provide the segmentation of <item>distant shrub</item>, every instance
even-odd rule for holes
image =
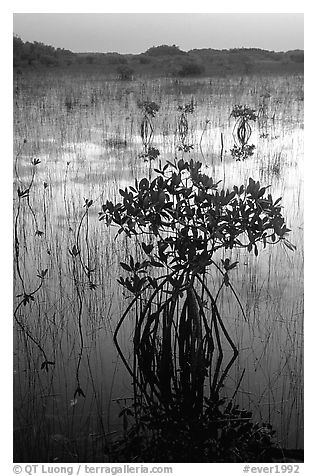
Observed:
[[[144,65],[146,64],[150,64],[151,62],[151,58],[147,57],[149,56],[144,55],[140,55],[138,59],[139,59],[139,63]]]
[[[117,72],[120,80],[132,80],[134,71],[133,68],[132,68],[127,65],[121,65],[117,67]]]
[[[86,60],[87,64],[93,64],[95,61],[95,57],[92,55],[88,55],[87,57],[86,55]]]
[[[57,48],[38,42],[23,42],[20,37],[14,36],[13,39],[13,51],[14,65],[29,66],[35,65],[39,63],[45,66],[53,66],[64,63],[67,59],[76,57],[76,55],[70,51],[62,48]]]
[[[127,64],[127,60],[124,56],[119,54],[120,53],[109,53],[105,55],[107,64],[117,65],[121,65]]]
[[[186,55],[187,53],[179,49],[179,47],[175,45],[170,46],[166,45],[161,45],[157,47],[152,47],[148,49],[145,53],[146,55],[153,56],[169,56],[182,55]]]
[[[13,60],[13,67],[15,68],[21,66],[21,62],[20,58],[18,58],[14,57]]]
[[[302,51],[296,51],[291,54],[290,57],[293,62],[302,63],[304,62],[304,52]]]
[[[194,61],[190,61],[182,64],[180,69],[177,71],[177,75],[182,77],[187,76],[192,76],[201,75],[205,70],[204,66]]]
[[[49,55],[41,55],[39,59],[40,63],[46,66],[54,66],[59,63],[58,62],[55,58]]]

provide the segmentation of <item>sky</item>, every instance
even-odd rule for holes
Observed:
[[[224,49],[246,47],[251,47],[277,51],[285,51],[295,49],[304,49],[304,15],[300,13],[13,13],[13,32],[25,41],[38,41],[56,47],[68,49],[74,52],[109,52],[130,53],[137,54],[145,51],[150,47],[165,44],[171,45],[175,44],[185,51],[195,48],[205,48]]]

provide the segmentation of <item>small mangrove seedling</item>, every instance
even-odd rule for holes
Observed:
[[[154,125],[152,119],[155,118],[157,112],[159,111],[160,107],[159,105],[152,101],[138,101],[138,107],[142,110],[143,116],[140,128],[140,133],[144,151],[138,156],[144,159],[145,162],[149,162],[149,178],[151,181],[151,162],[157,158],[160,154],[159,150],[151,145],[153,140],[154,130]]]
[[[193,144],[189,144],[187,140],[188,134],[188,114],[193,114],[195,107],[193,97],[190,103],[178,107],[178,111],[181,113],[179,118],[177,127],[180,140],[178,147],[178,151],[189,152],[194,148]]]
[[[136,239],[144,256],[139,262],[131,254],[127,262],[120,262],[126,274],[117,280],[133,296],[115,329],[114,340],[119,354],[133,380],[134,390],[135,432],[144,435],[142,425],[146,420],[150,431],[151,445],[159,445],[157,435],[169,439],[168,445],[183,438],[178,433],[177,428],[186,428],[186,446],[197,445],[200,437],[210,440],[217,437],[215,431],[217,418],[220,393],[229,370],[237,356],[238,350],[227,330],[217,302],[220,290],[224,286],[232,290],[238,300],[230,281],[230,271],[238,266],[238,262],[220,258],[219,252],[241,247],[258,255],[260,242],[264,247],[282,241],[289,243],[286,238],[288,231],[281,210],[280,199],[274,200],[267,190],[251,178],[247,186],[235,186],[230,190],[218,190],[219,183],[201,172],[202,163],[191,160],[186,162],[182,159],[173,163],[168,161],[161,169],[156,169],[157,176],[151,181],[144,178],[124,190],[119,190],[123,200],[117,204],[107,201],[103,206],[98,218],[109,226],[114,226],[129,239]],[[129,358],[120,347],[118,337],[125,319],[134,319],[132,352],[134,364],[130,365]],[[194,429],[198,427],[207,417],[205,436],[198,437]],[[227,363],[224,358],[224,348],[231,348],[232,354]],[[210,276],[220,273],[221,279],[220,289],[216,279],[211,281]],[[234,418],[231,406],[228,418]],[[170,425],[171,433],[166,432],[166,425]]]
[[[235,105],[230,115],[232,117],[236,120],[235,125],[233,131],[233,136],[235,144],[231,150],[230,150],[232,157],[236,159],[237,161],[244,160],[254,154],[255,147],[254,144],[247,144],[252,134],[252,130],[249,121],[256,121],[257,116],[255,110],[245,105]]]
[[[21,216],[28,210],[30,211],[35,227],[34,235],[40,237],[45,234],[39,229],[37,217],[30,203],[30,195],[34,187],[34,182],[37,166],[42,162],[36,158],[31,159],[32,171],[31,178],[28,184],[24,185],[19,174],[18,165],[18,160],[21,155],[22,149],[27,142],[25,138],[16,155],[15,162],[15,169],[16,179],[19,184],[17,187],[17,207],[14,219],[14,247],[15,265],[17,276],[17,281],[16,286],[20,285],[21,289],[20,293],[15,296],[20,300],[15,306],[13,314],[15,321],[27,338],[33,342],[41,353],[44,359],[41,365],[41,370],[45,369],[48,373],[49,365],[54,366],[56,362],[49,360],[45,350],[40,340],[33,335],[22,310],[22,306],[32,305],[35,301],[36,296],[42,287],[48,271],[47,268],[38,270],[37,278],[40,280],[38,285],[31,291],[27,289],[32,285],[26,281],[24,259],[21,255],[25,247],[21,244],[21,236],[24,225],[21,221]]]

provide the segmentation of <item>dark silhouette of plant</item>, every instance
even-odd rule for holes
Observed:
[[[187,53],[179,49],[179,47],[175,45],[170,46],[168,45],[159,45],[161,46],[154,47],[154,46],[148,49],[144,54],[150,56],[178,56],[182,55],[186,57]]]
[[[125,64],[120,64],[117,68],[117,72],[118,76],[121,81],[130,81],[133,79],[134,69],[129,66]]]
[[[274,448],[274,436],[275,432],[270,424],[252,423],[252,413],[242,409],[223,399],[205,398],[203,412],[199,417],[184,415],[180,406],[175,406],[172,412],[168,412],[155,403],[148,406],[142,406],[142,415],[138,423],[125,432],[123,438],[117,441],[113,448],[112,457],[119,462],[127,462],[131,461],[142,462],[160,462],[164,457],[164,462],[188,462],[192,463],[215,462],[269,462]],[[132,416],[131,410],[125,408],[124,415]]]
[[[147,65],[149,59],[151,68],[157,69],[164,74],[171,69],[167,66],[172,61],[174,75],[181,76],[194,76],[203,74],[206,68],[207,72],[227,73],[231,74],[257,72],[263,74],[263,64],[266,72],[289,70],[298,72],[303,70],[304,54],[303,50],[296,50],[285,52],[275,52],[252,48],[246,48],[226,50],[202,49],[194,49],[187,52],[181,50],[175,45],[162,45],[150,48],[145,52],[135,56],[135,64],[143,69],[143,65]],[[129,55],[124,55],[114,52],[84,55],[60,48],[56,48],[39,42],[24,42],[18,36],[13,35],[13,64],[15,68],[33,68],[41,65],[41,68],[50,68],[54,65],[67,66],[74,64],[83,65],[88,62],[96,64],[103,70],[109,65],[127,65],[132,61]]]
[[[57,48],[38,42],[25,42],[20,38],[14,34],[13,39],[13,54],[14,66],[32,66],[37,64],[41,64],[45,66],[54,66],[58,64],[63,64],[76,57],[76,54],[62,48]]]
[[[192,59],[190,60],[185,62],[181,64],[181,67],[177,70],[176,75],[180,77],[197,76],[198,76],[204,73],[205,69],[203,65],[199,63]]]
[[[238,146],[235,144],[231,150],[230,148],[231,156],[237,161],[244,160],[253,155],[254,154],[255,146],[254,144],[251,145],[247,144],[243,145],[245,146]]]
[[[234,128],[233,133],[235,144],[230,151],[233,158],[234,158],[238,161],[243,160],[253,155],[255,147],[253,144],[249,146],[248,142],[251,136],[252,130],[249,121],[255,121],[257,117],[256,115],[256,111],[246,106],[239,105],[235,105],[229,117],[233,117],[236,121]]]
[[[122,267],[130,273],[129,277],[119,279],[119,283],[135,296],[120,320],[115,333],[115,342],[123,321],[134,304],[139,301],[139,314],[135,332],[135,351],[138,357],[140,372],[139,386],[145,394],[158,397],[159,401],[169,403],[176,396],[183,395],[185,406],[198,407],[202,405],[202,383],[211,363],[211,356],[214,345],[211,341],[212,327],[220,329],[235,353],[236,348],[226,331],[217,307],[217,292],[213,295],[207,284],[206,271],[212,265],[223,275],[223,284],[231,287],[228,272],[238,265],[226,259],[220,266],[214,260],[215,253],[220,249],[246,248],[257,255],[259,241],[265,246],[282,240],[287,241],[285,236],[288,231],[281,213],[280,199],[274,202],[271,195],[264,196],[267,189],[250,178],[248,186],[233,187],[231,191],[218,191],[218,184],[210,177],[201,173],[201,162],[179,160],[175,163],[167,162],[161,170],[155,169],[158,175],[151,183],[146,177],[129,188],[119,191],[123,198],[123,202],[116,204],[108,201],[103,206],[99,217],[109,225],[115,225],[129,237],[150,235],[155,241],[149,244],[143,241],[140,245],[147,258],[136,263],[131,255],[128,263],[121,263]],[[173,346],[178,348],[178,362],[173,361]],[[132,372],[118,345],[119,352],[132,376],[137,377]],[[160,268],[165,272],[156,278],[153,270]],[[218,389],[214,384],[213,391]],[[204,300],[210,301],[208,306]]]
[[[125,233],[127,237],[150,237],[151,243],[141,240],[140,247],[144,254],[144,260],[136,261],[131,254],[128,262],[121,262],[122,268],[128,273],[128,277],[119,277],[118,282],[134,296],[120,320],[114,334],[114,340],[119,354],[134,382],[134,414],[137,428],[147,411],[151,414],[151,426],[155,419],[153,405],[160,416],[159,421],[175,421],[172,433],[177,436],[177,425],[186,422],[192,432],[194,427],[199,425],[206,411],[204,400],[206,393],[213,403],[219,401],[219,393],[228,372],[239,352],[227,331],[219,310],[217,300],[223,286],[230,287],[241,307],[239,299],[231,285],[228,273],[239,264],[228,259],[217,260],[217,251],[243,247],[258,256],[258,244],[262,243],[264,247],[282,241],[290,248],[295,249],[286,239],[286,234],[290,231],[286,226],[281,211],[280,198],[274,201],[270,194],[266,194],[267,188],[250,178],[247,186],[234,186],[232,190],[218,190],[218,184],[208,175],[201,173],[201,162],[181,160],[168,163],[155,170],[158,176],[151,181],[145,178],[124,190],[119,191],[124,200],[117,204],[107,201],[102,207],[99,218],[109,226],[116,225],[119,233]],[[122,325],[132,309],[136,311],[133,345],[134,361],[132,368],[120,347],[118,337]],[[213,269],[223,277],[220,288],[213,288],[207,277]],[[232,356],[221,371],[221,365],[225,363],[223,349],[224,344],[232,349]]]

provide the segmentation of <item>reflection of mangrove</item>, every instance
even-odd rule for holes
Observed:
[[[256,117],[255,110],[250,108],[246,106],[236,105],[231,112],[230,117],[236,118],[236,122],[233,131],[233,136],[235,144],[231,150],[231,154],[237,161],[244,160],[249,157],[253,155],[255,147],[253,144],[248,144],[252,131],[249,121],[255,121]]]
[[[134,422],[121,450],[121,458],[145,458],[149,461],[158,461],[164,457],[171,461],[236,461],[251,460],[271,447],[272,428],[267,425],[257,426],[251,423],[251,413],[237,408],[233,402],[243,375],[233,396],[228,402],[220,394],[227,375],[237,356],[238,351],[227,330],[219,310],[218,299],[222,288],[230,288],[241,308],[240,302],[231,284],[229,274],[239,264],[226,258],[217,263],[217,251],[243,247],[257,255],[259,242],[264,246],[282,241],[292,248],[286,237],[287,231],[278,200],[274,202],[270,194],[266,195],[266,189],[250,178],[248,186],[234,186],[231,191],[218,190],[218,184],[210,177],[201,173],[201,163],[181,161],[167,162],[151,182],[146,178],[119,192],[123,198],[121,203],[106,202],[100,213],[100,220],[104,220],[108,226],[114,225],[130,239],[134,238],[145,258],[138,261],[132,256],[120,265],[129,275],[118,279],[119,283],[132,294],[133,298],[119,321],[114,334],[115,343],[119,354],[132,378],[134,390],[134,403],[131,409],[125,409],[122,414],[133,416]],[[131,363],[119,344],[119,337],[122,325],[134,315],[133,358]],[[211,286],[209,276],[221,275],[220,287]],[[231,349],[229,361],[224,363],[224,354]]]
[[[72,258],[72,274],[78,305],[78,314],[77,318],[80,347],[76,368],[76,388],[74,394],[74,402],[76,399],[77,395],[85,397],[80,380],[80,370],[82,362],[84,348],[83,321],[83,300],[85,283],[84,276],[87,281],[87,285],[90,290],[96,290],[96,285],[91,278],[95,270],[91,264],[89,240],[88,238],[89,230],[89,210],[93,203],[93,200],[85,199],[84,212],[80,220],[76,234],[76,244],[72,248],[68,250],[70,255]],[[86,228],[84,236],[84,239],[86,259],[85,260],[83,247],[81,244],[81,236],[83,229],[84,220],[86,223]]]
[[[14,220],[14,245],[16,273],[20,287],[22,292],[15,297],[20,299],[14,310],[13,314],[15,321],[23,333],[26,340],[29,339],[38,348],[44,359],[41,365],[41,369],[48,371],[49,367],[55,365],[54,361],[49,360],[46,352],[39,338],[35,337],[28,325],[21,309],[26,306],[35,302],[35,297],[42,287],[48,271],[47,268],[38,270],[37,278],[39,279],[38,285],[31,291],[26,289],[28,286],[24,279],[25,269],[21,269],[24,262],[21,256],[21,250],[22,246],[20,239],[24,225],[23,221],[24,217],[23,211],[29,210],[34,224],[34,236],[41,238],[45,233],[39,229],[38,220],[30,202],[30,194],[33,189],[36,168],[39,164],[40,160],[35,158],[31,160],[32,169],[32,173],[30,181],[27,185],[24,185],[19,174],[18,160],[21,156],[22,150],[26,142],[26,138],[15,157],[15,175],[16,179],[19,184],[17,188],[17,205],[16,214]],[[26,207],[22,206],[26,201]]]
[[[178,151],[189,152],[193,149],[193,144],[188,143],[188,133],[189,129],[188,122],[188,114],[192,114],[194,111],[195,105],[194,107],[194,102],[193,97],[190,103],[178,107],[178,111],[180,112],[180,116],[178,120],[178,125],[177,125],[180,142],[178,146]]]
[[[143,148],[144,149],[142,154],[140,154],[140,158],[143,158],[145,162],[149,162],[149,178],[151,181],[151,162],[156,159],[160,155],[159,150],[152,146],[152,144],[154,133],[154,127],[152,119],[156,116],[156,114],[159,110],[160,106],[152,101],[142,101],[138,103],[138,107],[143,111],[143,117],[141,122],[140,131]]]

